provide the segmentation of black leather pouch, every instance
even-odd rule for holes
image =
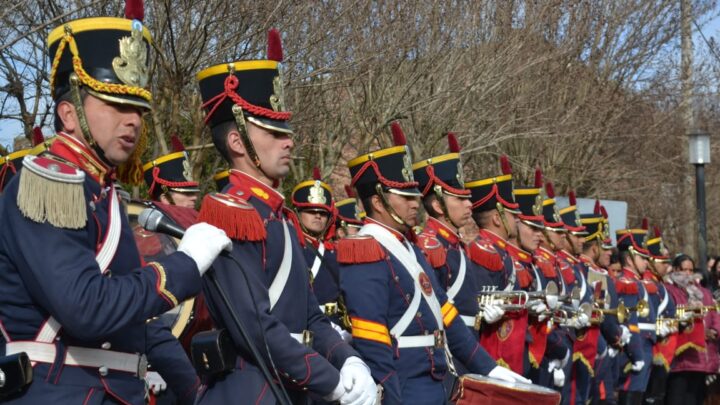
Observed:
[[[193,365],[200,376],[211,376],[232,371],[235,367],[237,355],[236,349],[230,336],[226,329],[220,329],[197,333],[192,339],[191,346],[191,354]]]
[[[22,352],[16,354],[0,357],[0,398],[4,398],[10,396],[19,392],[26,388],[32,382],[33,376],[33,372],[31,363],[26,353]]]

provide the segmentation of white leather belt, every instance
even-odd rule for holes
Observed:
[[[303,342],[303,334],[301,333],[290,333],[291,337],[295,339],[297,341],[302,344]]]
[[[435,335],[422,335],[420,336],[403,336],[397,337],[398,348],[409,348],[430,347],[434,347],[436,344]]]
[[[474,316],[470,316],[460,315],[460,317],[465,325],[469,327],[474,327],[476,318]]]
[[[300,333],[290,333],[290,336],[297,341],[302,344],[308,347],[312,347],[313,345],[313,333],[310,331],[306,330]]]
[[[141,378],[145,376],[147,369],[147,361],[144,355],[73,346],[68,346],[63,365],[98,368],[101,374],[107,374],[108,370],[121,371],[131,373]],[[11,342],[6,344],[6,355],[15,354],[25,351],[32,362],[54,363],[56,358],[56,344],[29,341]]]
[[[656,324],[652,323],[638,323],[639,330],[646,331],[650,331],[655,332],[656,330]]]

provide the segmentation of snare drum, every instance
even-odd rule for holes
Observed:
[[[192,335],[200,331],[212,328],[210,317],[202,299],[191,298],[181,302],[178,306],[163,314],[158,318],[171,329],[173,335],[179,339],[185,350],[189,353],[189,345]],[[150,203],[131,201],[127,204],[127,210],[129,222],[134,234],[139,251],[146,263],[165,256],[176,251],[179,240],[163,234],[146,231],[138,224],[138,217],[141,211],[152,206]]]
[[[537,385],[521,383],[513,383],[490,378],[484,376],[472,374],[467,374],[460,377],[459,386],[453,398],[457,405],[473,405],[477,404],[508,405],[524,404],[543,405],[558,405],[561,400],[561,394],[551,389]]]

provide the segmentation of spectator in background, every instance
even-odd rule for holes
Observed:
[[[717,273],[720,269],[720,256],[711,256],[708,262],[708,280],[709,280],[707,288],[715,295],[716,291],[720,291],[720,275]]]
[[[611,248],[610,264],[607,270],[613,278],[617,278],[622,270],[622,266],[620,262],[618,249],[615,247]]]

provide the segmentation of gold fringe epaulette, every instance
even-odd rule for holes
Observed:
[[[198,216],[198,222],[205,222],[224,230],[230,239],[242,241],[262,241],[266,239],[266,230],[262,220],[255,208],[246,201],[224,193],[215,193],[206,195],[202,203]]]
[[[349,236],[338,241],[337,248],[337,259],[339,263],[346,264],[352,264],[371,263],[383,260],[387,257],[385,250],[382,247],[373,237],[367,236]]]
[[[80,229],[86,226],[87,220],[87,209],[83,185],[85,177],[84,172],[68,164],[49,157],[41,157],[28,155],[23,158],[23,168],[20,172],[19,188],[17,195],[17,205],[24,216],[36,222],[42,223],[46,221],[55,227],[70,229]]]

